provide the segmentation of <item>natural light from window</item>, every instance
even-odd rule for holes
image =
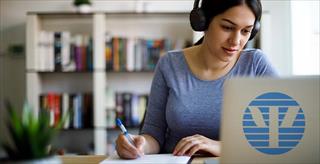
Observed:
[[[319,43],[320,38],[319,31],[319,11],[320,1],[314,1],[309,0],[305,1],[291,1],[292,27],[292,57],[293,61],[292,66],[293,75],[320,75],[320,53],[319,49],[320,41]]]

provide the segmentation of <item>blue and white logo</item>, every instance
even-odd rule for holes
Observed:
[[[257,150],[261,152],[266,154],[277,155],[285,153],[296,147],[299,142],[302,138],[305,130],[305,116],[303,110],[296,101],[289,96],[285,94],[277,92],[269,92],[261,95],[252,100],[249,105],[244,111],[242,125],[243,123],[243,129],[246,138],[251,146]]]

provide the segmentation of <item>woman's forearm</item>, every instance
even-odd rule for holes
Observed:
[[[160,147],[158,141],[151,136],[146,134],[141,135],[145,138],[146,142],[145,146],[144,147],[144,153],[147,154],[156,154],[160,152]]]

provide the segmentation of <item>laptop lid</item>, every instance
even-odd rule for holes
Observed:
[[[306,77],[295,77],[274,79],[270,78],[238,78],[227,80],[224,85],[224,98],[222,116],[221,139],[222,143],[221,154],[221,163],[320,163],[320,157],[319,143],[320,107],[319,103],[320,81],[320,76]]]

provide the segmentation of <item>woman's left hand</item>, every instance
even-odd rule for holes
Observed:
[[[203,151],[210,153],[215,156],[220,156],[220,142],[208,138],[201,135],[196,134],[196,135],[186,137],[180,140],[176,146],[173,152],[173,155],[181,156],[182,155],[186,155],[191,156],[200,150]]]

